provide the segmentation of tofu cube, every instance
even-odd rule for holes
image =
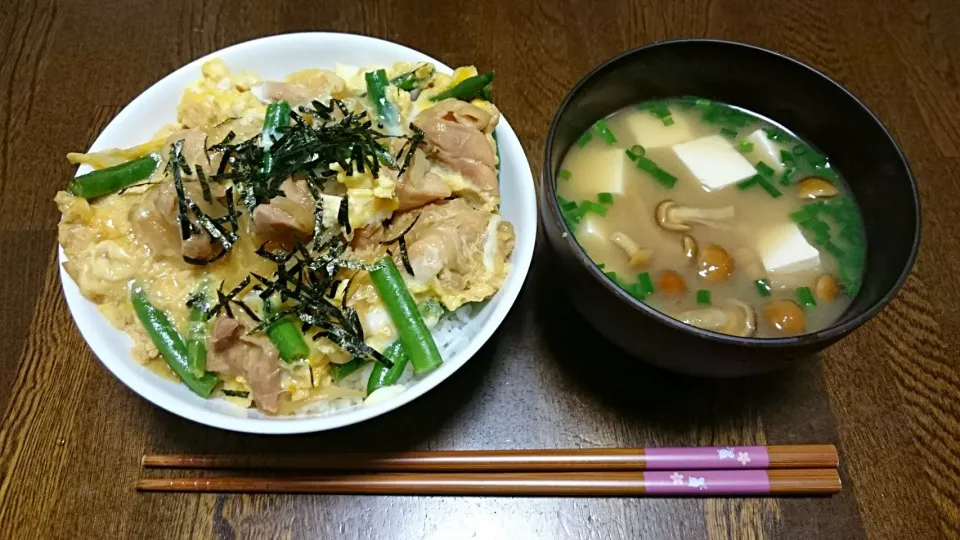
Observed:
[[[773,169],[778,174],[782,173],[784,168],[781,162],[780,155],[782,147],[768,137],[765,131],[761,128],[756,130],[746,137],[744,140],[753,144],[753,151],[744,154],[753,163],[761,161]]]
[[[723,135],[711,135],[673,146],[673,152],[689,173],[709,191],[719,190],[754,176],[757,172],[751,163],[739,153],[733,145]]]
[[[575,236],[578,242],[585,246],[592,245],[609,245],[607,228],[601,216],[591,213],[587,213],[581,220],[576,229]]]
[[[787,222],[770,228],[762,233],[757,242],[757,251],[767,272],[772,273],[793,273],[816,269],[820,264],[819,251],[807,241],[798,225],[792,222]]]
[[[673,124],[668,126],[664,125],[661,119],[648,111],[640,111],[635,114],[629,114],[624,122],[628,136],[629,146],[639,144],[648,150],[652,148],[667,147],[693,139],[695,134],[685,113],[675,108],[670,108]]]
[[[564,163],[564,167],[572,173],[569,179],[558,179],[557,182],[569,182],[566,192],[571,200],[579,201],[588,199],[593,200],[597,192],[606,192],[614,194],[624,194],[627,171],[634,165],[626,155],[623,148],[609,147],[575,154]]]

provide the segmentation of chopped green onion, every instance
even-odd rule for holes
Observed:
[[[598,269],[602,270],[605,268],[605,264],[601,263],[597,263],[596,265]]]
[[[792,166],[786,166],[780,180],[781,185],[790,185],[791,178],[797,169]]]
[[[637,168],[645,171],[652,175],[656,181],[669,189],[673,188],[677,181],[677,177],[674,176],[661,168],[654,162],[648,158],[640,156],[636,160],[636,164]]]
[[[815,216],[807,215],[807,217],[797,223],[802,227],[819,234],[830,234],[830,226],[825,222]]]
[[[622,284],[619,284],[625,291],[633,297],[642,302],[646,300],[646,296],[641,289],[638,283],[634,283],[626,285]]]
[[[577,141],[578,146],[582,148],[588,144],[592,138],[592,133],[589,131],[585,131]]]
[[[631,160],[636,161],[637,158],[645,155],[645,148],[640,145],[633,145],[630,149],[626,150],[627,155]]]
[[[758,161],[755,166],[758,173],[765,177],[770,177],[774,175],[774,170],[770,167],[763,161]]]
[[[619,280],[617,274],[614,272],[604,272],[604,275],[612,281],[619,284]]]
[[[652,103],[642,104],[637,107],[643,110],[648,110],[650,113],[659,118],[665,118],[671,116],[671,112],[666,104],[659,102],[650,102]]]
[[[638,275],[638,283],[639,291],[645,296],[654,293],[654,287],[651,276],[648,272],[643,272]]]
[[[605,216],[608,211],[608,208],[602,205],[592,201],[583,201],[580,205],[580,211],[584,214],[591,212],[597,214],[601,216]]]
[[[720,134],[725,136],[729,138],[736,138],[738,134],[738,131],[734,129],[726,127],[722,127],[720,131]]]
[[[613,204],[613,194],[606,192],[602,192],[597,194],[597,198],[598,202],[604,204]]]
[[[795,161],[794,157],[792,153],[786,150],[781,150],[780,154],[780,158],[781,164],[785,166],[790,165],[794,165]]]
[[[788,214],[791,220],[798,224],[799,224],[811,218],[811,214],[809,214],[805,206],[805,208]]]
[[[613,133],[612,133],[604,120],[600,120],[595,124],[594,124],[593,128],[604,140],[608,145],[613,145],[617,143],[617,140]]]
[[[695,102],[695,106],[702,108],[707,108],[711,106],[712,104],[711,100],[704,98],[697,98]]]
[[[741,141],[738,145],[738,149],[740,152],[747,153],[754,151],[754,143],[747,141]]]
[[[823,246],[824,249],[832,255],[839,260],[843,259],[845,255],[844,251],[832,241],[827,241]]]
[[[757,175],[757,182],[771,197],[776,198],[780,197],[783,193],[778,189],[765,178]]]
[[[664,126],[669,126],[674,125],[675,122],[672,117],[666,117],[661,119],[662,122]]]
[[[805,307],[812,306],[816,306],[816,302],[810,288],[808,287],[800,287],[796,289],[796,297],[800,305]]]
[[[749,188],[758,183],[760,176],[756,175],[748,179],[740,182],[735,185],[740,190],[745,190]]]
[[[844,285],[846,294],[852,297],[857,295],[862,285],[862,281],[858,279]]]
[[[701,289],[696,291],[696,300],[697,304],[704,305],[711,305],[711,292],[705,289]]]
[[[565,180],[569,180],[571,178],[572,174],[569,170],[564,169],[560,169],[558,173],[558,175],[561,179]]]
[[[765,278],[762,278],[755,281],[755,286],[757,291],[760,296],[766,297],[770,297],[772,291],[769,280]]]

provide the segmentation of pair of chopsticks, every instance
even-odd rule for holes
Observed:
[[[683,448],[608,448],[541,450],[506,450],[255,456],[233,455],[147,455],[141,460],[144,468],[231,470],[266,472],[297,471],[312,474],[308,476],[205,476],[185,478],[141,478],[136,486],[139,491],[432,495],[563,496],[796,496],[836,494],[840,489],[837,449],[832,445],[799,445],[791,446],[731,446]]]

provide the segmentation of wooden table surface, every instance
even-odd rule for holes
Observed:
[[[745,0],[557,2],[531,0],[451,2],[281,1],[237,4],[220,0],[6,0],[0,4],[0,437],[0,538],[479,538],[664,538],[957,538],[960,534],[960,315],[960,284],[953,269],[960,259],[960,19],[960,3],[951,0],[758,2]],[[519,134],[538,178],[548,123],[567,90],[596,64],[620,51],[659,39],[688,36],[727,38],[777,49],[822,69],[864,100],[896,135],[916,172],[923,201],[924,244],[913,272],[898,298],[870,323],[822,354],[820,362],[754,380],[710,381],[678,377],[639,366],[587,329],[550,279],[549,254],[542,238],[526,288],[500,330],[472,361],[443,384],[407,407],[363,424],[313,436],[267,438],[222,432],[173,416],[144,401],[110,375],[88,349],[70,318],[61,290],[55,258],[57,210],[51,199],[73,173],[63,155],[87,148],[109,120],[144,88],[196,57],[237,42],[282,32],[323,30],[367,34],[407,44],[452,65],[472,64],[497,71],[497,102]],[[249,452],[629,446],[831,442],[840,447],[844,487],[840,495],[825,499],[544,499],[138,494],[133,489],[141,455],[150,452]]]

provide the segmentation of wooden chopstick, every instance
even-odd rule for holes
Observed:
[[[454,472],[481,471],[500,472],[593,471],[625,471],[691,469],[812,469],[837,468],[839,460],[837,450],[833,445],[795,445],[788,446],[673,448],[591,448],[585,449],[456,451],[290,455],[148,455],[143,457],[142,466],[150,468],[280,470],[400,472]]]
[[[743,470],[618,472],[490,473],[432,473],[336,474],[304,478],[266,477],[224,477],[157,479],[140,479],[136,489],[143,491],[206,492],[422,495],[546,496],[685,496],[690,497],[725,496],[802,496],[835,494],[841,489],[841,482],[836,469],[783,469],[779,470]]]

